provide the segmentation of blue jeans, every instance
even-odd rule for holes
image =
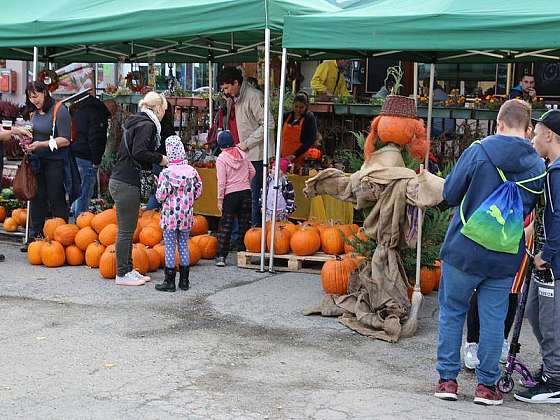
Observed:
[[[87,211],[89,207],[91,199],[93,195],[94,189],[97,179],[97,171],[93,166],[91,161],[76,157],[75,159],[77,164],[81,179],[81,196],[72,203],[71,209],[74,217],[76,217],[83,212]]]
[[[149,198],[147,203],[146,206],[146,210],[157,210],[161,209],[161,203],[158,202],[155,196],[155,194],[152,194]]]
[[[263,173],[263,161],[251,161],[256,171],[255,177],[254,177],[251,182],[252,208],[252,218],[251,218],[253,226],[261,226],[262,222],[261,210],[260,199],[262,191]]]
[[[509,295],[513,282],[513,278],[491,279],[476,276],[463,272],[444,262],[442,266],[442,277],[438,292],[439,308],[439,331],[436,368],[442,379],[456,379],[461,367],[461,359],[460,352],[465,318],[469,308],[469,301],[475,288],[477,289],[480,324],[480,334],[478,352],[479,364],[476,370],[478,383],[490,386],[495,384],[501,375],[499,360],[504,338],[504,324],[508,307]]]

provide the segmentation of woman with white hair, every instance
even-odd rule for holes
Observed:
[[[157,152],[161,142],[161,121],[167,107],[167,102],[164,96],[154,92],[149,92],[139,103],[139,112],[129,117],[124,124],[123,137],[121,141],[109,184],[109,191],[116,205],[118,229],[118,234],[115,248],[116,252],[117,268],[116,285],[139,286],[150,280],[149,276],[144,276],[132,268],[132,249],[133,235],[136,227],[141,198],[141,170],[151,170],[154,163],[166,167],[168,163],[167,157]]]

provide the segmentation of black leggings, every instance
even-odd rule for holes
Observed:
[[[467,343],[479,343],[480,326],[478,313],[477,294],[476,289],[471,298],[469,311],[467,317]],[[515,319],[515,315],[518,304],[518,295],[510,292],[508,309],[505,321],[504,330],[504,339],[507,339]]]
[[[237,218],[239,227],[238,232],[238,251],[244,250],[244,237],[246,232],[249,228],[251,223],[252,201],[251,194],[251,190],[244,190],[227,194],[224,198],[219,230],[218,237],[218,244],[217,257],[227,257],[230,247],[230,241],[234,219]]]

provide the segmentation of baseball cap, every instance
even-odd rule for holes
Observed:
[[[538,119],[532,119],[533,124],[541,123],[558,135],[560,135],[560,110],[553,109],[546,112]]]

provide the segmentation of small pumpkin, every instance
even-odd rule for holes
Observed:
[[[43,241],[35,241],[31,243],[30,243],[28,247],[27,254],[28,262],[33,265],[42,265],[41,250],[45,242]]]
[[[82,250],[75,245],[70,245],[72,246],[69,246],[65,249],[66,259],[67,264],[71,266],[78,266],[83,264],[84,260],[84,254]]]
[[[331,227],[324,230],[321,234],[321,240],[323,252],[327,254],[334,255],[339,255],[344,253],[344,242],[343,237],[341,233],[337,227]]]
[[[25,227],[26,226],[27,218],[27,209],[21,208],[20,209],[16,209],[12,211],[12,217],[16,222],[19,226]]]
[[[85,257],[86,265],[91,268],[98,268],[100,263],[100,259],[103,254],[106,250],[105,246],[99,242],[95,241],[88,246],[85,253]]]
[[[99,270],[102,277],[106,279],[114,279],[117,273],[116,260],[116,255],[114,250],[108,251],[103,253],[100,258],[99,263]]]
[[[194,236],[206,234],[208,233],[208,223],[207,218],[201,215],[195,215],[193,221],[193,225],[191,231],[191,235]]]
[[[143,228],[140,233],[139,238],[140,242],[148,247],[152,247],[156,245],[161,242],[162,238],[162,232],[159,226],[156,227],[149,225]]]
[[[50,218],[52,219],[47,219],[44,224],[43,231],[44,237],[47,239],[54,239],[54,235],[56,228],[57,228],[66,224],[65,220],[61,218]]]
[[[6,209],[2,206],[0,206],[0,222],[3,222],[5,220],[6,216]]]
[[[76,219],[76,225],[81,229],[85,228],[86,227],[90,227],[92,221],[95,216],[96,215],[90,212],[82,212]]]
[[[95,215],[91,222],[91,226],[99,235],[103,229],[107,226],[111,224],[117,224],[116,210],[113,207],[112,209],[108,209],[102,212]]]
[[[148,256],[144,247],[138,246],[140,244],[134,244],[132,251],[132,260],[133,268],[143,275],[147,273],[149,269],[149,263]]]
[[[301,228],[291,235],[290,242],[290,247],[295,255],[302,256],[307,256],[315,254],[321,247],[321,240],[319,235],[311,226],[306,228]]]
[[[201,252],[201,257],[204,259],[211,259],[215,258],[217,251],[218,245],[218,241],[216,237],[209,235],[199,235],[192,238],[192,242],[196,244],[199,248]]]
[[[262,228],[252,228],[246,231],[244,238],[244,244],[247,251],[256,253],[261,251],[261,242]]]
[[[80,229],[77,225],[71,224],[66,224],[57,227],[54,232],[54,239],[59,242],[65,247],[69,246],[73,244],[76,236]]]
[[[104,246],[108,246],[114,244],[116,241],[118,232],[118,228],[116,224],[109,224],[103,228],[99,234],[99,240]]]
[[[50,268],[59,267],[64,265],[66,257],[64,247],[59,242],[55,241],[48,241],[43,244],[40,252],[43,265]]]
[[[287,229],[282,227],[278,227],[275,231],[274,240],[274,253],[277,255],[284,255],[290,253],[290,233]],[[272,230],[267,235],[266,244],[267,242],[267,248],[271,250]]]
[[[156,251],[159,257],[159,266],[160,268],[164,268],[165,266],[165,249],[163,244],[158,244],[152,248],[154,249],[152,250]]]
[[[6,232],[13,232],[17,231],[18,227],[18,225],[14,219],[10,217],[9,217],[4,220],[3,227]]]
[[[312,147],[307,150],[304,156],[306,157],[304,158],[308,160],[312,160],[316,161],[321,160],[322,154],[322,153],[318,148]]]
[[[149,248],[145,250],[148,258],[148,270],[149,272],[153,272],[157,271],[160,265],[160,257],[157,251],[152,248]]]
[[[326,261],[321,270],[321,283],[326,294],[335,294],[339,295],[346,294],[348,288],[349,276],[356,267],[355,262],[351,259],[342,259],[338,257],[335,259]]]
[[[133,234],[133,243],[139,243],[140,239],[140,232],[141,232],[143,227],[142,226],[139,219],[139,222],[138,220],[136,228]]]
[[[74,239],[76,246],[83,251],[86,251],[89,245],[94,242],[98,239],[98,235],[89,225],[79,230]]]

